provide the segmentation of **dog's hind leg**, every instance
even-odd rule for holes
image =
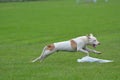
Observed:
[[[39,57],[35,59],[32,61],[33,63],[39,60],[40,59],[40,55]]]
[[[46,57],[50,55],[56,51],[54,45],[52,43],[51,45],[45,46],[42,52],[42,53],[39,57],[32,61],[32,62],[36,62],[36,61],[40,60],[40,62],[44,60]]]
[[[39,61],[40,59],[40,63],[41,62],[47,57],[56,51],[57,50],[44,50],[46,51],[42,54],[41,55]]]
[[[38,61],[41,57],[40,55],[39,57],[33,60],[32,62],[34,62]],[[45,52],[46,48],[46,45],[43,50],[41,55]]]

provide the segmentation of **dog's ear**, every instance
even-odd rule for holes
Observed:
[[[93,34],[91,33],[89,34],[87,34],[88,39],[91,39],[89,38],[93,37]]]
[[[89,34],[88,34],[86,35],[89,40],[91,35]]]
[[[93,36],[93,34],[91,33],[88,35]]]

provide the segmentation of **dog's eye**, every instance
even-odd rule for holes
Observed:
[[[96,40],[92,40],[95,42],[96,42]]]

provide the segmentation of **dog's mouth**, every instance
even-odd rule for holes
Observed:
[[[93,46],[95,49],[97,45],[95,44],[93,44]]]

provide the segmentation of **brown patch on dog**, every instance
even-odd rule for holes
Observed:
[[[74,50],[77,50],[77,43],[73,40],[69,41],[71,42],[71,45]]]
[[[48,47],[46,49],[51,51],[55,48],[54,44],[50,44],[46,46]]]

